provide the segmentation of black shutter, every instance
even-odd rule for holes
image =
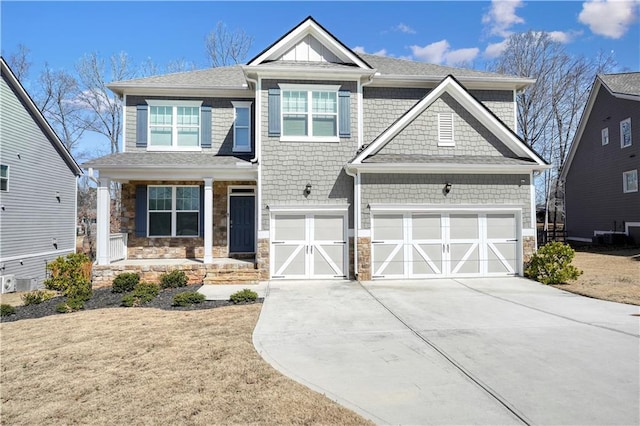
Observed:
[[[138,237],[147,237],[147,185],[137,185],[136,188],[135,211],[135,235]]]

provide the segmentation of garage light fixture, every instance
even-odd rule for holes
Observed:
[[[310,183],[307,183],[305,187],[304,192],[305,196],[309,196],[311,192],[312,186]]]
[[[452,186],[452,184],[448,182],[447,182],[444,187],[443,192],[445,196],[449,194],[451,190]]]

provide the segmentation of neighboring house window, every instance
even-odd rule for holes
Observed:
[[[608,145],[609,141],[609,134],[608,127],[601,130],[601,142],[603,146],[606,145]]]
[[[438,146],[455,146],[454,131],[454,118],[453,113],[438,113]]]
[[[339,86],[300,86],[281,84],[282,94],[282,139],[301,140],[338,141],[338,92]]]
[[[623,173],[623,192],[626,193],[634,192],[638,192],[638,170],[632,170]]]
[[[9,187],[9,166],[7,165],[0,165],[0,190],[3,191],[8,191]]]
[[[148,100],[149,108],[149,147],[163,149],[198,149],[200,146],[200,108],[201,102],[185,101],[162,101]]]
[[[620,127],[621,147],[623,148],[628,147],[632,145],[631,124],[631,118],[628,118],[620,122]]]
[[[251,106],[252,102],[248,101],[243,101],[241,102],[232,102],[235,113],[234,117],[233,150],[235,152],[251,152]]]
[[[199,234],[200,190],[198,186],[148,186],[148,236],[155,237],[198,236]]]

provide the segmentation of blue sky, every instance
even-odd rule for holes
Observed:
[[[545,31],[566,45],[570,52],[593,56],[599,51],[612,52],[619,65],[619,70],[640,70],[640,34],[638,20],[640,2],[570,1],[562,2],[524,1],[424,2],[80,2],[23,2],[1,1],[1,45],[5,55],[15,50],[18,42],[30,47],[34,71],[47,62],[54,68],[70,68],[84,53],[96,51],[104,55],[125,51],[137,62],[150,58],[159,65],[181,58],[203,67],[208,66],[204,51],[204,37],[220,21],[225,22],[230,29],[242,28],[255,39],[250,57],[256,54],[310,14],[348,46],[357,50],[437,63],[453,65],[460,61],[470,61],[475,68],[484,69],[485,61],[500,50],[501,44],[509,33],[530,30]]]

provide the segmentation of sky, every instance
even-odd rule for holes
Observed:
[[[611,54],[617,63],[614,72],[640,71],[640,1],[599,0],[577,1],[421,1],[401,2],[369,1],[347,2],[231,2],[209,1],[185,2],[116,1],[106,2],[50,1],[42,2],[1,0],[0,5],[0,46],[4,56],[12,54],[21,43],[30,49],[31,72],[23,82],[28,91],[46,62],[53,69],[73,70],[75,64],[85,53],[96,52],[104,57],[125,51],[135,64],[150,60],[163,68],[171,61],[184,60],[204,69],[209,65],[205,52],[205,37],[221,21],[231,30],[242,29],[255,40],[246,60],[252,58],[310,15],[346,45],[356,51],[455,66],[463,63],[484,71],[487,61],[500,54],[509,35],[530,30],[547,32],[549,36],[563,44],[569,53],[594,58],[600,53]]]

